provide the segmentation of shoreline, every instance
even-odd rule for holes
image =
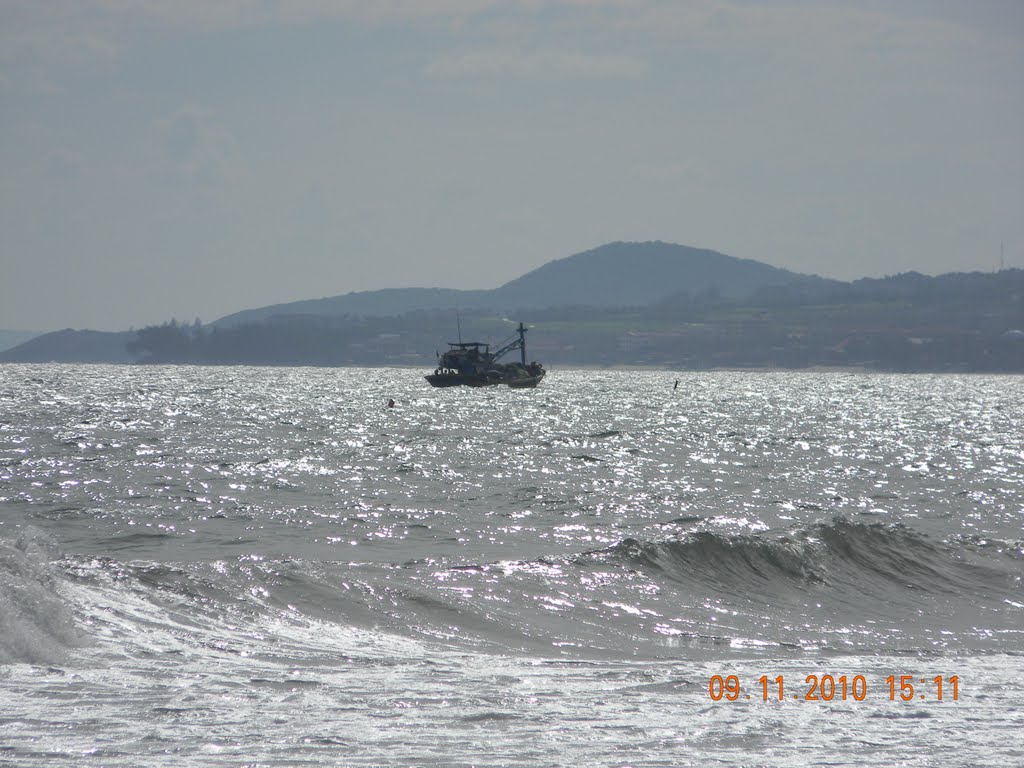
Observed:
[[[818,373],[889,375],[949,375],[1016,376],[1024,375],[1024,371],[976,370],[932,370],[928,369],[900,371],[862,366],[811,366],[796,368],[789,368],[770,366],[726,366],[707,368],[676,368],[669,365],[593,364],[576,363],[547,369],[548,375],[559,371],[662,372],[675,376],[710,373]],[[6,366],[110,366],[145,368],[149,367],[272,368],[358,369],[377,370],[391,369],[430,372],[426,366],[404,363],[355,364],[331,365],[291,363],[283,364],[233,362],[228,363],[194,362],[85,361],[50,361],[0,361],[0,369]]]

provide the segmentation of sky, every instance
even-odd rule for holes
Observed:
[[[1024,265],[1024,2],[1013,0],[764,1],[602,0],[0,0],[0,328],[46,331],[69,327],[116,331],[170,320],[209,322],[243,308],[390,287],[493,288],[550,261],[618,240],[675,242],[843,280],[917,270],[928,274],[981,270]]]

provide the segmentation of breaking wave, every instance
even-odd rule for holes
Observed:
[[[769,585],[786,585],[796,588],[809,585],[856,589],[887,584],[894,589],[939,593],[989,592],[994,588],[1009,588],[1024,576],[1024,569],[1007,559],[987,557],[987,552],[972,551],[958,541],[947,543],[933,541],[902,524],[860,523],[839,517],[830,522],[818,524],[787,534],[724,534],[711,531],[700,531],[665,540],[645,541],[629,538],[607,548],[582,555],[577,560],[615,561],[656,573],[679,582],[696,582],[728,589],[756,589]],[[1011,543],[1002,547],[986,542],[995,555],[1016,551]]]
[[[397,646],[402,656],[421,653],[423,642],[508,652],[549,652],[553,645],[573,653],[611,655],[662,654],[665,635],[723,647],[836,648],[835,627],[854,634],[858,649],[929,649],[940,634],[945,649],[1000,647],[1017,642],[1024,560],[1008,545],[958,540],[935,541],[901,524],[866,524],[840,518],[790,531],[734,534],[703,530],[660,540],[626,539],[602,549],[559,557],[483,563],[443,563],[428,559],[397,565],[247,556],[212,562],[163,563],[72,557],[54,562],[40,544],[24,541],[0,547],[0,661],[54,663],[81,641],[73,616],[89,616],[89,633],[118,640],[110,645],[132,655],[213,648],[230,654],[327,655],[352,662],[383,663]],[[979,640],[974,626],[993,629]]]
[[[0,539],[0,664],[23,663],[45,664],[58,662],[65,658],[67,650],[81,644],[82,638],[75,625],[73,608],[59,591],[60,570],[53,559],[49,541],[31,529],[15,540]]]

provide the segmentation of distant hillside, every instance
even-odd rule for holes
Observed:
[[[18,330],[0,329],[0,352],[10,349],[39,335],[39,332],[24,331]]]
[[[726,298],[743,298],[764,287],[784,285],[797,280],[818,280],[752,260],[735,258],[717,252],[661,242],[628,243],[617,242],[551,262],[496,289],[466,291],[432,288],[391,289],[353,293],[327,298],[282,304],[234,313],[213,323],[220,328],[285,316],[336,316],[348,314],[370,317],[396,316],[412,311],[456,308],[507,311],[574,305],[604,308],[647,305],[677,293],[695,295],[712,292]]]
[[[223,328],[265,321],[273,317],[304,316],[330,316],[357,315],[373,317],[397,316],[414,311],[459,308],[468,309],[486,307],[493,292],[434,288],[410,288],[406,289],[386,289],[362,292],[355,292],[339,296],[280,304],[240,311],[217,320],[212,325]]]
[[[504,285],[492,293],[502,308],[543,308],[570,305],[604,307],[645,306],[674,294],[684,293],[693,296],[713,292],[724,298],[743,298],[765,286],[782,285],[808,277],[752,260],[736,258],[714,251],[661,242],[628,243],[617,242],[548,263]]]
[[[500,344],[510,336],[511,317],[532,323],[529,356],[556,368],[575,365],[638,365],[700,370],[726,367],[801,368],[820,366],[896,371],[1024,372],[1024,270],[930,276],[913,273],[843,282],[796,276],[781,284],[763,284],[751,296],[730,298],[728,285],[737,290],[738,280],[720,283],[711,274],[728,275],[734,261],[717,254],[706,261],[714,268],[680,286],[674,264],[658,264],[666,252],[659,243],[636,249],[628,263],[643,271],[662,269],[669,295],[643,305],[636,301],[639,280],[632,280],[613,263],[599,264],[616,245],[554,263],[495,291],[508,290],[505,301],[563,302],[552,307],[503,312],[462,306],[461,325],[456,327],[451,309],[427,309],[394,316],[349,314],[278,313],[257,322],[212,327],[171,322],[121,334],[70,330],[47,334],[0,355],[5,362],[130,362],[238,365],[415,366],[429,370],[437,364],[435,354],[459,329],[465,338]],[[610,301],[605,286],[587,284],[591,270],[604,273],[609,281],[620,280],[615,296],[629,307],[588,306],[577,303],[580,296]],[[547,285],[564,282],[563,276],[545,277],[547,269],[567,271],[580,285],[569,286],[557,297],[545,293]],[[444,292],[421,291],[421,299],[445,300]],[[701,264],[701,252],[695,253],[689,266]]]
[[[107,332],[65,329],[36,337],[13,348],[0,352],[0,362],[29,363],[61,362],[72,363],[122,363],[134,361],[135,357],[129,354],[126,348],[127,342],[136,336],[134,332]]]
[[[648,305],[619,308],[567,305],[507,314],[531,322],[529,356],[550,366],[549,371],[575,365],[636,365],[698,370],[748,367],[794,369],[821,366],[892,371],[1024,372],[1024,270],[1006,270],[999,272],[926,276],[913,273],[846,283],[808,278],[777,286],[763,286],[753,297],[730,299],[717,290],[677,293]],[[140,329],[130,347],[143,362],[165,364],[318,365],[328,366],[413,365],[427,371],[436,366],[435,354],[456,332],[451,310],[433,310],[383,317],[289,315],[247,325],[208,328],[172,322]],[[492,310],[463,310],[460,329],[463,338],[499,344],[508,339],[512,323]]]

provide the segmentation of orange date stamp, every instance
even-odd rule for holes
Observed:
[[[906,674],[888,676],[880,688],[877,683],[870,685],[866,677],[860,674],[854,675],[811,674],[806,676],[802,684],[787,687],[783,674],[773,677],[761,675],[750,688],[745,688],[736,674],[710,676],[708,688],[709,697],[714,701],[762,700],[847,701],[865,701],[871,691],[878,690],[877,696],[887,696],[889,701],[959,701],[960,681],[958,675],[926,677]]]

